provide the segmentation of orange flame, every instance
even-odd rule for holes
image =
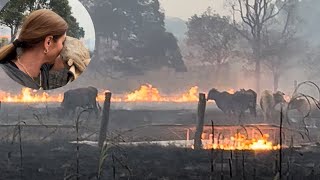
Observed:
[[[263,134],[263,136],[257,139],[255,138],[250,139],[246,138],[246,136],[240,133],[238,133],[228,138],[222,138],[220,139],[216,138],[212,139],[212,134],[210,134],[209,139],[206,140],[202,138],[203,141],[206,142],[203,146],[204,149],[212,149],[235,150],[256,150],[254,151],[261,150],[277,150],[280,148],[280,144],[274,146],[272,142],[268,140],[269,136],[268,134]]]
[[[0,39],[8,39],[12,36],[9,35],[0,35]]]
[[[116,102],[197,102],[198,100],[198,87],[196,86],[191,87],[188,91],[179,95],[167,96],[163,96],[161,95],[159,90],[151,85],[152,84],[144,84],[146,85],[141,85],[139,89],[133,91],[122,96],[116,95],[112,95],[112,97],[111,101]],[[104,94],[99,94],[97,99],[100,101],[103,101],[105,97],[104,98]]]
[[[199,94],[198,87],[199,86],[194,86],[192,87],[188,90],[189,91],[183,94],[179,97],[175,99],[174,100],[174,97],[172,101],[177,102],[197,102],[199,98],[198,97],[198,92]]]
[[[28,88],[24,88],[20,91],[22,92],[18,95],[14,95],[13,97],[10,93],[0,93],[2,94],[0,97],[2,101],[7,102],[60,102],[63,100],[63,96],[60,94],[52,96],[49,96],[49,94],[45,92],[40,93],[40,94],[35,90],[33,90]]]
[[[198,86],[191,87],[187,92],[182,93],[178,95],[169,96],[165,96],[161,95],[158,89],[149,84],[140,86],[140,88],[130,93],[127,93],[123,95],[117,95],[113,94],[111,100],[113,102],[198,102]],[[6,92],[0,91],[0,101],[7,102],[12,102],[16,103],[20,102],[23,103],[46,102],[63,102],[63,94],[49,94],[45,92],[38,92],[37,90],[33,90],[28,88],[22,88],[20,94],[16,95],[12,95]],[[105,98],[105,93],[109,90],[105,90],[107,91],[98,94],[97,100],[103,102]]]
[[[284,99],[286,102],[290,102],[291,98],[289,95],[284,95]]]
[[[125,100],[126,102],[130,102],[135,101],[133,102],[150,101],[166,101],[166,99],[161,96],[157,88],[152,87],[152,85],[148,84],[144,85],[142,85],[139,90],[135,90],[134,92],[127,94]]]
[[[232,89],[230,89],[225,92],[228,92],[230,94],[234,94],[235,92],[235,90],[231,88]]]

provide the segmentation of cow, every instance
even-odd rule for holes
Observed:
[[[302,114],[305,113],[307,113],[309,110],[309,106],[310,108],[309,104],[305,98],[293,98],[289,101],[288,105],[288,109],[290,110],[294,110],[295,109]]]
[[[297,110],[300,115],[300,117],[305,118],[303,117],[307,118],[305,119],[309,125],[308,126],[312,127],[316,127],[316,122],[310,117],[314,109],[314,105],[313,107],[310,101],[310,105],[309,102],[305,99],[307,98],[302,97],[296,98],[298,97],[294,97],[290,99],[290,100],[287,104],[287,109],[288,111],[293,110]],[[291,121],[296,122],[297,122],[294,118],[290,118]],[[288,114],[287,112],[286,115]]]
[[[260,106],[262,110],[264,118],[264,121],[266,121],[273,118],[273,113],[274,115],[276,105],[281,104],[286,102],[284,98],[284,93],[280,91],[274,93],[270,92],[272,91],[266,90],[261,93],[260,104]]]
[[[248,108],[252,116],[256,117],[256,109],[257,97],[257,93],[251,89],[247,90],[243,89],[240,89],[240,91],[236,91],[233,96],[233,100],[235,104],[235,105],[239,105],[238,106],[234,106],[234,110],[238,110],[242,115]]]
[[[207,97],[207,101],[209,100],[213,100],[215,101],[218,108],[223,111],[226,115],[231,116],[233,112],[232,101],[232,94],[229,93],[225,91],[224,92],[220,92],[216,89],[214,88],[210,90]]]
[[[86,108],[91,109],[95,112],[96,118],[99,116],[99,111],[98,107],[100,108],[98,102],[97,104],[96,98],[98,94],[98,90],[94,87],[90,86],[91,87],[73,89],[69,90],[64,93],[64,97],[62,102],[61,104],[61,108],[63,112],[63,115],[70,115],[70,111],[71,113],[72,118],[73,117],[78,107],[79,108]]]
[[[214,88],[209,91],[208,95],[207,100],[215,100],[216,103],[219,109],[220,109],[226,114],[230,116],[230,115],[235,114],[243,115],[246,110],[249,109],[250,113],[255,116],[256,116],[256,102],[257,94],[252,90],[251,89],[247,90],[242,89],[238,91],[233,94],[231,94],[227,92],[220,92],[216,89]]]

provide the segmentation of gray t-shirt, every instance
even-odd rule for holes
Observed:
[[[35,81],[29,76],[23,72],[17,67],[15,63],[10,60],[6,60],[8,61],[2,62],[0,64],[6,74],[12,79],[18,83],[26,87],[28,87],[34,89],[40,89],[40,87],[39,78],[36,78]],[[42,88],[45,90],[51,89],[49,85],[49,72],[53,65],[45,64],[40,68],[41,72]]]

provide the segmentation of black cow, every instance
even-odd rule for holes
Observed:
[[[247,90],[242,89],[238,91],[233,94],[231,94],[227,92],[220,92],[216,89],[214,88],[209,91],[208,95],[207,100],[215,100],[216,104],[217,104],[218,108],[228,115],[236,114],[243,115],[245,111],[249,109],[250,113],[255,116],[256,116],[256,104],[257,94],[252,90],[251,89]]]
[[[236,91],[233,96],[233,101],[234,105],[233,106],[234,110],[239,112],[241,115],[247,110],[249,110],[251,114],[252,115],[256,117],[256,111],[257,97],[257,93],[251,89],[248,90],[242,89],[240,91]]]
[[[210,90],[208,94],[207,101],[209,100],[213,100],[215,101],[218,108],[222,110],[225,114],[229,115],[229,116],[233,114],[233,109],[232,104],[233,106],[232,94],[229,93],[225,91],[221,92],[220,92],[216,89],[214,88]]]
[[[98,90],[94,87],[89,86],[91,87],[84,88],[80,88],[69,90],[64,93],[64,98],[61,104],[61,106],[64,115],[70,115],[70,111],[72,114],[72,118],[78,107],[92,109],[95,113],[96,117],[100,116],[99,115],[99,111],[98,107],[99,105],[96,100],[96,98],[98,94]]]

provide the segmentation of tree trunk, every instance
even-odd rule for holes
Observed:
[[[273,82],[274,91],[275,93],[278,89],[279,81],[280,76],[279,73],[273,73],[273,79],[274,77]]]
[[[254,47],[253,48],[255,60],[255,68],[256,84],[256,92],[259,98],[260,94],[260,88],[261,72],[261,45],[260,34],[258,30],[257,40],[256,40],[254,44],[253,42]]]
[[[256,82],[256,92],[259,97],[260,95],[260,83],[261,75],[260,70],[261,72],[260,67],[261,69],[260,62],[260,58],[257,58],[256,61],[255,71],[255,75],[256,79],[255,78]]]
[[[11,42],[10,43],[14,41],[15,37],[14,36],[14,32],[13,27],[10,27],[11,31]]]
[[[221,86],[221,66],[222,68],[221,64],[217,64],[216,67],[214,75],[215,74],[214,78],[215,80],[214,79],[215,83],[215,86],[219,86],[217,88]]]

